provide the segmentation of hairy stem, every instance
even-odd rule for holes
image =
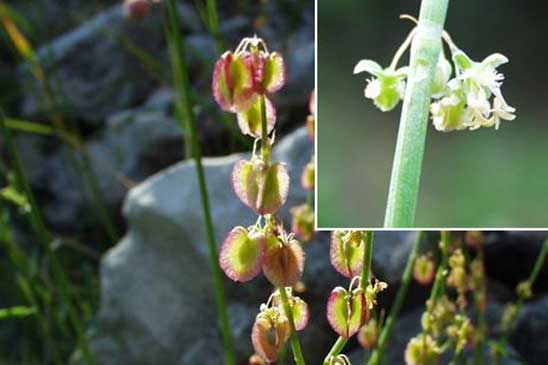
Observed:
[[[197,134],[196,118],[192,108],[190,96],[190,85],[187,66],[185,62],[183,36],[178,32],[179,16],[175,0],[167,0],[167,7],[168,16],[172,31],[167,32],[172,54],[171,59],[178,99],[177,104],[180,111],[177,116],[182,127],[187,138],[184,148],[192,147],[191,154],[194,158],[198,182],[206,234],[217,309],[222,334],[225,353],[225,360],[227,365],[235,365],[234,347],[229,325],[226,303],[221,271],[215,241],[215,234],[211,216],[209,200],[201,156],[201,150]],[[181,120],[186,116],[186,121]]]
[[[284,312],[289,322],[291,332],[290,337],[291,345],[294,358],[296,365],[305,365],[304,356],[303,356],[299,340],[298,338],[292,313],[285,288],[278,288]]]
[[[402,308],[412,279],[413,267],[424,233],[422,232],[418,232],[415,244],[409,255],[407,262],[402,275],[401,284],[400,288],[398,290],[394,304],[392,306],[385,324],[383,327],[379,336],[379,341],[377,347],[372,354],[368,363],[368,365],[376,365],[380,364],[380,360],[384,357],[386,346],[391,334],[398,316]]]
[[[395,154],[386,210],[384,227],[391,228],[413,227],[415,223],[415,215],[426,136],[426,132],[433,79],[442,45],[441,40],[449,0],[422,0],[417,30],[412,42],[411,51],[410,68],[407,87],[405,93]]]
[[[371,267],[373,248],[373,239],[374,233],[370,231],[363,232],[364,251],[362,269],[360,277],[360,285],[361,289],[365,292],[368,283],[370,279]],[[325,365],[329,364],[329,360],[333,357],[339,355],[344,348],[349,339],[340,336],[334,344],[325,359],[323,364]]]

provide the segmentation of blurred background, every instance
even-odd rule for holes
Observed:
[[[506,77],[502,90],[508,102],[517,109],[517,119],[503,123],[498,131],[491,129],[445,133],[438,132],[429,124],[416,219],[417,227],[548,227],[548,166],[546,144],[548,140],[548,72],[546,68],[547,51],[543,45],[548,35],[547,6],[544,1],[482,0],[450,1],[446,28],[456,43],[473,59],[478,61],[495,52],[504,53],[511,61],[499,69]],[[420,0],[390,1],[334,1],[319,0],[318,5],[318,227],[382,227],[402,103],[391,112],[383,113],[362,96],[368,74],[352,75],[353,66],[362,58],[372,59],[386,67],[412,27],[411,22],[398,20],[400,14],[418,15]],[[409,60],[406,55],[399,63],[403,65]]]

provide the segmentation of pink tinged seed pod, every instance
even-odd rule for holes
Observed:
[[[357,335],[358,341],[363,348],[370,350],[376,348],[377,346],[379,334],[379,326],[377,321],[375,318],[371,318],[361,327]]]
[[[303,330],[308,324],[310,314],[308,305],[305,301],[298,297],[293,295],[291,290],[288,289],[287,292],[288,297],[288,301],[290,306],[296,330],[299,331]],[[278,294],[273,299],[273,305],[280,309],[280,311],[283,311],[283,305]]]
[[[223,110],[235,113],[241,112],[247,110],[255,101],[257,96],[253,88],[254,82],[251,68],[247,61],[227,50],[215,64],[213,73],[212,86],[213,95],[217,103]]]
[[[305,254],[299,242],[295,240],[283,244],[275,237],[271,237],[267,239],[267,247],[263,267],[263,272],[269,281],[276,287],[287,287],[295,285],[302,276],[304,269]]]
[[[307,204],[301,204],[303,205],[296,206],[290,209],[290,212],[292,216],[292,230],[295,234],[299,238],[304,241],[309,241],[313,238],[314,232],[314,225],[315,221],[314,212],[311,207]]]
[[[245,282],[251,280],[259,274],[263,263],[265,248],[265,240],[263,235],[255,232],[249,232],[243,227],[235,227],[226,238],[221,248],[220,257],[220,266],[228,277],[237,282]]]
[[[436,269],[435,265],[432,259],[427,255],[424,255],[417,257],[414,264],[414,268],[413,272],[415,280],[420,284],[426,286],[432,283],[435,275]]]
[[[240,129],[243,134],[258,138],[262,138],[262,116],[261,99],[256,97],[256,100],[248,109],[237,114],[238,124]],[[267,125],[267,133],[270,134],[274,127],[276,122],[276,111],[271,101],[265,97],[265,101]]]
[[[286,74],[285,63],[283,58],[280,54],[276,52],[271,52],[265,60],[262,78],[261,83],[261,87],[268,93],[272,93],[276,92],[282,88],[286,81]]]
[[[255,211],[258,215],[272,214],[276,213],[280,207],[284,204],[287,198],[289,190],[289,176],[285,164],[277,163],[270,165],[265,165],[259,158],[255,158],[250,161],[241,160],[234,167],[232,175],[232,181],[234,190],[236,194],[243,203]]]
[[[315,182],[315,166],[313,162],[309,162],[305,167],[303,170],[301,177],[301,184],[304,189],[309,190],[314,190]]]
[[[287,318],[276,308],[271,308],[259,314],[256,319],[252,331],[252,343],[255,351],[262,359],[268,363],[271,363],[277,361],[280,350],[288,339],[290,334],[290,327]]]
[[[357,243],[357,240],[343,240],[342,234],[338,232],[334,232],[331,239],[330,254],[330,260],[332,265],[339,273],[348,278],[352,278],[361,272],[363,265],[363,260],[364,246],[363,242]]]
[[[151,0],[125,0],[123,6],[123,11],[125,16],[129,19],[133,21],[140,21],[147,17],[150,13],[151,9]]]
[[[327,309],[327,319],[334,331],[340,336],[344,338],[349,338],[356,334],[367,319],[369,312],[364,295],[359,289],[349,293],[347,290],[341,287],[336,287],[331,293],[328,300]]]

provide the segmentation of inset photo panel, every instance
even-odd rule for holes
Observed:
[[[548,228],[548,165],[546,143],[548,139],[548,71],[545,66],[547,49],[541,46],[548,35],[548,23],[544,18],[545,4],[537,2],[516,2],[511,0],[455,1],[442,0],[382,1],[339,1],[317,0],[317,229],[353,228]]]

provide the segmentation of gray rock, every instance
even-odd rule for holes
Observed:
[[[37,55],[46,72],[50,77],[53,90],[61,103],[65,114],[95,125],[102,123],[107,116],[117,111],[129,108],[141,101],[154,89],[155,78],[125,46],[128,40],[161,62],[165,60],[165,51],[161,7],[156,6],[151,16],[141,22],[131,22],[124,17],[121,5],[116,5],[102,11],[73,30],[62,35],[39,49]],[[30,118],[42,116],[47,113],[42,86],[33,79],[29,71],[29,65],[25,63],[20,72],[25,93],[22,105],[23,114]],[[192,7],[180,3],[183,31],[199,31],[201,27],[198,17]]]
[[[143,107],[119,112],[108,118],[105,130],[93,140],[86,144],[91,166],[97,178],[98,186],[108,207],[118,210],[128,188],[155,172],[181,159],[182,155],[182,136],[180,128],[168,113],[169,97],[164,95],[165,91],[158,91]],[[89,196],[82,194],[82,184],[68,157],[71,152],[63,148],[47,160],[40,169],[42,175],[36,180],[34,185],[47,192],[49,198],[45,204],[45,211],[48,221],[56,227],[63,230],[70,229],[74,216],[79,216],[94,209]],[[88,215],[90,224],[96,221],[92,215]]]

